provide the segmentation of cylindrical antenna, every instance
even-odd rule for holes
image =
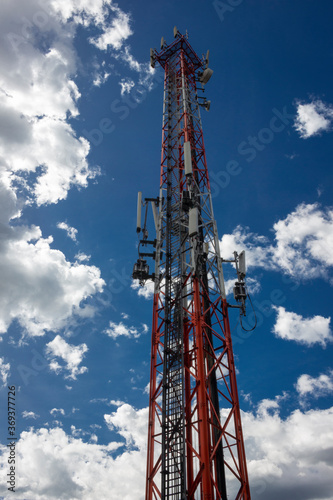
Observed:
[[[138,193],[137,210],[137,230],[136,228],[137,233],[140,233],[141,229],[141,218],[142,200],[142,192],[139,191]]]

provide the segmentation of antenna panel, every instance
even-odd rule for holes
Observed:
[[[244,278],[246,274],[246,264],[245,255],[245,251],[243,250],[239,255],[239,270],[241,274],[242,274]]]

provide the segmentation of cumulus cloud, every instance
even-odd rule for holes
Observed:
[[[88,348],[84,343],[77,346],[68,343],[58,334],[53,340],[46,345],[46,353],[51,358],[50,369],[58,373],[64,369],[69,370],[69,374],[64,377],[67,378],[76,379],[78,375],[85,373],[88,369],[84,366],[79,367]],[[65,366],[61,366],[54,358],[56,357],[61,359],[65,362]]]
[[[32,429],[21,434],[17,447],[20,463],[20,488],[15,496],[18,500],[31,497],[37,500],[46,500],[61,498],[71,500],[103,498],[132,500],[144,498],[148,408],[137,410],[130,405],[122,404],[114,413],[104,415],[104,419],[110,431],[118,433],[121,438],[106,445],[97,445],[90,432],[72,427],[70,435],[58,427],[51,429]],[[330,499],[332,490],[333,408],[307,411],[295,410],[284,419],[280,415],[282,396],[271,400],[262,400],[254,412],[242,412],[242,417],[249,474],[252,496],[259,500],[275,500],[279,498],[292,498],[296,500],[307,500]],[[0,494],[6,494],[5,480],[7,457],[7,448],[3,446],[0,461],[4,466],[0,469]],[[232,485],[228,492],[232,496]],[[86,436],[91,442],[84,442]]]
[[[69,226],[66,222],[59,222],[57,225],[58,228],[66,231],[68,237],[74,241],[76,241],[78,230],[73,227]],[[81,255],[83,254],[80,254],[79,259],[84,260],[86,259],[81,259]]]
[[[245,249],[246,251],[246,261],[247,267],[265,267],[268,265],[269,241],[266,237],[251,233],[241,226],[237,226],[234,230],[232,234],[224,234],[220,243],[221,256],[225,259],[234,259],[234,251],[240,252]]]
[[[84,431],[86,430],[76,428],[74,425],[71,425],[71,433],[74,437],[78,438],[87,436],[90,442],[94,442],[95,444],[98,440],[98,436],[97,438],[96,434],[92,433],[89,431]]]
[[[76,261],[80,262],[89,261],[91,257],[90,255],[87,255],[82,252],[78,252],[74,257]]]
[[[39,205],[56,202],[66,197],[69,189],[73,186],[86,187],[89,179],[95,177],[98,171],[89,167],[86,157],[89,151],[89,145],[86,139],[77,137],[67,118],[78,116],[77,102],[80,97],[80,93],[73,79],[76,72],[76,57],[73,42],[73,25],[65,26],[59,21],[50,1],[45,2],[41,8],[41,3],[34,0],[30,2],[18,1],[16,6],[21,16],[13,16],[6,2],[1,4],[1,19],[0,24],[2,36],[0,47],[1,67],[0,120],[0,164],[3,170],[11,173],[11,188],[24,190],[28,203],[35,202]]]
[[[96,438],[89,433],[72,428],[73,435],[65,433],[63,429],[56,427],[52,429],[41,428],[37,430],[33,429],[22,433],[17,447],[20,464],[20,487],[14,495],[17,500],[29,497],[39,500],[61,499],[68,500],[93,500],[97,498],[115,500],[123,499],[128,500],[143,498],[145,485],[145,454],[143,450],[145,433],[142,422],[146,424],[148,412],[144,410],[137,411],[133,409],[122,412],[124,417],[128,416],[127,420],[119,422],[119,427],[128,443],[126,450],[119,454],[119,450],[124,446],[124,442],[113,441],[106,445],[96,445]],[[0,495],[7,495],[6,479],[8,454],[6,446],[1,449],[2,454],[0,460],[3,465],[0,469]],[[116,416],[113,425],[116,430],[118,425]],[[90,442],[83,442],[86,435]]]
[[[108,404],[111,406],[116,406],[118,407],[125,404],[123,401],[119,400],[110,400]]]
[[[303,274],[305,278],[315,277],[320,275],[323,276],[328,266],[333,266],[333,208],[320,209],[319,204],[301,204],[296,209],[283,220],[278,221],[273,227],[277,244],[274,250],[274,256],[277,264],[284,270],[291,274],[294,272]],[[313,264],[316,264],[312,270]]]
[[[333,436],[332,428],[333,418],[333,408],[322,410],[310,410],[306,412],[295,410],[286,419],[280,418],[278,401],[273,400],[271,406],[267,400],[263,408],[260,403],[257,413],[242,413],[242,417],[249,473],[252,495],[261,500],[275,500],[279,498],[288,498],[298,500],[305,500],[330,499],[332,490]]]
[[[132,33],[129,16],[110,0],[98,0],[93,2],[70,0],[33,0],[29,2],[17,0],[16,7],[21,16],[14,16],[8,2],[2,2],[0,9],[0,25],[1,31],[0,57],[2,62],[0,72],[0,165],[4,171],[10,173],[10,187],[23,193],[27,203],[50,204],[66,198],[71,187],[86,187],[89,181],[99,174],[99,168],[90,166],[87,160],[90,148],[88,141],[76,134],[68,119],[79,116],[78,103],[81,95],[75,80],[79,63],[74,43],[76,30],[80,25],[84,30],[94,25],[97,35],[89,40],[98,49],[105,50],[110,46],[114,51],[113,56],[122,60],[132,70],[139,73],[139,80],[150,76],[149,64],[137,62],[131,54],[129,46],[124,47],[124,43]],[[105,82],[111,74],[106,70],[96,76],[93,83],[98,86]]]
[[[142,328],[140,332],[136,327],[131,326],[127,326],[122,322],[116,323],[110,320],[109,327],[103,331],[109,336],[114,339],[121,336],[132,338],[138,338],[144,333],[148,332],[148,327],[146,324],[142,324]]]
[[[332,120],[333,122],[333,106],[325,103],[318,99],[308,103],[297,102],[297,114],[294,126],[301,138],[306,139],[314,135],[318,135],[322,132],[331,130]]]
[[[1,357],[0,360],[0,378],[2,382],[2,385],[5,386],[7,385],[7,382],[10,371],[10,363],[5,363],[5,361],[3,357]]]
[[[93,85],[99,87],[107,81],[111,74],[105,71],[104,73],[97,73],[93,82]]]
[[[146,450],[146,438],[148,414],[148,408],[136,410],[129,404],[123,404],[118,407],[116,412],[104,415],[104,418],[110,430],[114,430],[125,438],[127,447],[132,448],[136,448],[140,450]]]
[[[52,408],[54,409],[50,410],[50,414],[53,415],[59,414],[64,416],[65,414],[65,413],[64,409],[60,408],[59,409],[57,408]]]
[[[91,39],[91,42],[95,45],[101,50],[106,50],[110,47],[114,48],[119,50],[122,46],[124,42],[127,38],[133,34],[130,25],[130,16],[115,5],[113,5],[109,2],[110,9],[116,16],[108,23],[106,15],[102,22],[103,28],[103,33],[97,37]]]
[[[273,306],[277,313],[276,323],[273,328],[273,331],[275,335],[283,339],[290,340],[309,346],[319,343],[322,347],[326,347],[327,343],[332,342],[333,338],[332,332],[330,328],[330,322],[331,318],[326,318],[318,315],[310,318],[305,318],[293,312],[286,311],[284,307],[280,306],[280,307]]]
[[[226,259],[232,258],[235,250],[239,252],[245,248],[248,267],[259,267],[269,270],[280,271],[300,279],[309,279],[319,277],[327,278],[328,270],[333,264],[333,208],[321,208],[319,204],[301,204],[284,219],[280,220],[273,225],[274,243],[265,237],[251,232],[246,228],[237,225],[232,234],[223,235],[220,245],[222,257]]]
[[[30,418],[35,419],[39,418],[39,415],[32,411],[23,411],[22,413],[22,417],[25,418]]]
[[[131,289],[136,290],[138,295],[143,297],[148,300],[152,298],[154,294],[154,282],[152,281],[148,281],[142,286],[140,285],[139,280],[134,280],[131,284]]]
[[[302,374],[297,380],[296,387],[295,385],[297,391],[301,397],[306,397],[311,396],[317,398],[324,396],[328,394],[333,393],[333,369],[327,374],[322,374],[317,377],[313,377],[307,374]]]
[[[130,92],[133,87],[135,86],[135,82],[132,79],[128,78],[123,78],[119,83],[121,87],[121,95],[123,95]]]
[[[40,228],[33,226],[29,227],[19,226],[12,228],[3,224],[0,228],[0,269],[2,277],[2,286],[0,286],[0,332],[4,334],[14,319],[18,321],[28,335],[43,335],[45,331],[50,330],[56,331],[64,327],[69,318],[76,316],[84,316],[86,307],[83,303],[88,297],[102,291],[104,283],[100,276],[100,271],[97,267],[67,261],[64,254],[60,251],[51,248],[52,237],[43,238]],[[91,315],[95,312],[90,308],[88,313]]]

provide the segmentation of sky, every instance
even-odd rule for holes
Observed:
[[[204,91],[212,106],[202,114],[207,159],[222,255],[226,259],[245,248],[248,268],[247,280],[253,307],[248,301],[247,326],[258,325],[253,332],[242,331],[236,310],[230,316],[252,500],[333,500],[333,423],[332,308],[333,264],[332,137],[333,123],[332,20],[333,6],[329,0],[270,0],[158,1],[67,0],[2,0],[0,7],[0,388],[0,499],[51,500],[144,499],[152,297],[152,286],[141,287],[130,278],[137,257],[136,200],[139,189],[147,197],[158,196],[161,143],[163,71],[149,67],[149,47],[159,49],[161,35],[171,44],[174,24],[182,34],[188,29],[189,41],[199,56],[210,49],[210,66],[214,73]],[[8,386],[16,386],[16,492],[7,490],[8,456],[7,408]],[[236,271],[226,263],[224,271],[230,304]]]

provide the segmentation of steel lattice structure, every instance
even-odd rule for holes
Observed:
[[[160,189],[156,214],[155,273],[151,358],[146,500],[161,499],[250,500],[250,495],[238,397],[235,368],[218,236],[211,197],[197,90],[198,80],[203,81],[207,61],[199,58],[190,45],[186,36],[176,32],[174,42],[168,46],[163,42],[161,51],[152,53],[153,62],[157,61],[165,70]]]

